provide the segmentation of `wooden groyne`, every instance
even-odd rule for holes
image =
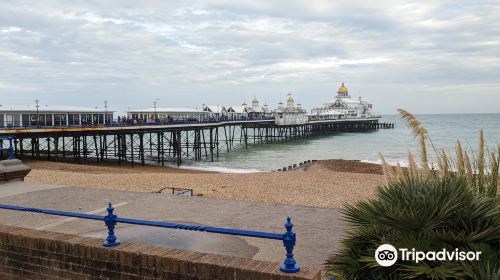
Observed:
[[[300,163],[289,165],[287,168],[286,166],[277,170],[279,172],[283,172],[292,171],[296,170],[301,169],[317,161],[315,160],[305,160],[307,161],[299,162]]]

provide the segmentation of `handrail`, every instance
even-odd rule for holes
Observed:
[[[3,144],[0,148],[0,151],[9,151],[9,155],[8,159],[10,160],[15,159],[14,153],[13,140],[15,138],[11,137],[0,137],[0,141],[7,140],[9,141],[9,147],[7,148],[3,148]]]
[[[267,121],[274,120],[274,117],[263,117],[257,118],[247,117],[241,118],[212,118],[202,119],[182,119],[178,118],[174,119],[162,119],[150,121],[139,119],[114,119],[105,123],[95,122],[73,123],[69,122],[49,124],[31,122],[29,123],[24,123],[20,121],[15,121],[9,122],[5,125],[1,126],[0,129],[17,129],[24,128],[22,129],[33,128],[56,128],[79,127],[118,127],[141,126],[173,125],[186,124],[212,124],[236,122],[247,121]]]
[[[166,222],[118,217],[114,213],[114,209],[110,202],[105,210],[109,213],[105,216],[56,210],[28,207],[13,205],[0,204],[0,209],[28,212],[85,219],[104,221],[108,231],[108,235],[102,245],[106,247],[111,247],[119,245],[120,243],[115,234],[115,224],[120,223],[156,227],[178,229],[232,235],[260,238],[278,240],[282,240],[286,251],[285,259],[280,267],[280,271],[287,273],[294,273],[300,271],[300,267],[293,257],[293,252],[296,242],[296,234],[292,231],[293,225],[289,216],[284,226],[287,230],[283,234],[227,228],[214,227]]]
[[[228,118],[189,120],[191,119],[178,119],[168,120],[164,119],[152,121],[143,120],[125,119],[124,120],[114,119],[109,122],[103,123],[93,123],[93,122],[77,124],[73,123],[49,124],[41,124],[31,123],[25,124],[19,121],[10,122],[6,125],[0,127],[0,129],[10,130],[21,129],[32,129],[63,128],[76,128],[99,127],[150,127],[168,125],[180,125],[213,124],[223,124],[243,122],[251,122],[272,121],[276,119],[274,117],[267,117],[253,118],[249,117],[245,118]],[[337,118],[327,118],[325,119],[317,118],[316,114],[309,117],[311,117],[306,123],[338,121],[353,121],[375,119],[382,118],[378,115],[351,118],[347,117]]]

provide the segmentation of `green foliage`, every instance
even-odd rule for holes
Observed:
[[[347,206],[344,213],[349,228],[342,243],[342,249],[326,263],[327,268],[335,273],[338,279],[499,279],[500,268],[500,200],[495,197],[478,196],[467,184],[465,179],[457,177],[431,179],[391,181],[387,186],[378,188],[374,199]],[[481,262],[444,262],[438,261],[414,263],[398,261],[395,265],[385,268],[378,265],[374,257],[374,252],[378,246],[387,243],[399,248],[414,248],[420,251],[439,251],[445,248],[450,251],[457,249],[465,251],[483,251]]]
[[[384,172],[387,180],[386,186],[378,188],[373,199],[345,206],[344,216],[348,226],[340,251],[329,259],[325,264],[327,269],[336,275],[336,279],[352,280],[405,279],[448,279],[487,280],[500,279],[500,199],[498,195],[500,156],[500,144],[495,152],[486,149],[481,129],[478,153],[464,151],[459,141],[457,141],[455,159],[432,145],[438,165],[431,167],[428,161],[427,142],[432,143],[427,131],[413,115],[405,110],[399,109],[401,115],[419,141],[420,153],[420,163],[416,162],[412,154],[408,155],[408,168],[402,168],[399,164],[395,167],[389,166],[381,154]],[[382,267],[377,264],[374,255],[376,248],[385,243],[391,244],[397,248],[414,248],[419,251],[438,251],[443,250],[482,251],[480,261],[473,262],[463,261],[427,261],[418,263],[398,261],[394,266]]]

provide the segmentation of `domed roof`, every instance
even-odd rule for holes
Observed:
[[[287,101],[288,102],[292,102],[293,104],[294,100],[293,97],[290,95]]]
[[[340,93],[344,94],[348,93],[348,90],[345,86],[343,81],[340,87],[339,86],[338,93]]]
[[[252,103],[258,103],[259,102],[256,97],[255,95],[252,101]]]

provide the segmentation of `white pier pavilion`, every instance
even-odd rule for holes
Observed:
[[[308,120],[306,113],[306,110],[302,109],[300,102],[295,106],[295,101],[290,93],[287,100],[287,104],[286,108],[281,101],[278,103],[278,108],[274,111],[275,119],[275,123],[279,125],[290,125],[303,124],[307,122]]]
[[[42,127],[51,126],[91,125],[106,124],[113,122],[113,115],[114,111],[96,107],[92,108],[88,107],[60,106],[52,106],[42,105],[38,106],[32,105],[0,105],[0,127],[21,127],[38,126]]]
[[[183,120],[195,121],[208,120],[211,116],[211,112],[198,109],[186,108],[171,108],[160,107],[156,108],[148,108],[144,109],[132,110],[127,111],[127,119],[138,122],[155,122],[156,120],[163,121],[178,121]]]
[[[373,106],[372,104],[364,100],[363,100],[361,96],[356,99],[351,98],[347,88],[342,81],[342,83],[337,92],[337,97],[329,102],[325,103],[323,107],[316,108],[312,109],[309,115],[309,120],[321,120],[340,119],[363,118],[367,118],[374,117],[372,112]]]

